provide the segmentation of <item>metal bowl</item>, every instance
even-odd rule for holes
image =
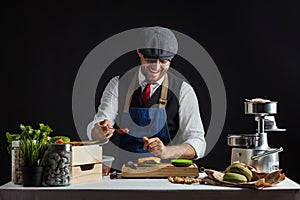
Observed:
[[[258,146],[259,144],[259,135],[257,134],[229,134],[227,137],[227,144],[232,147],[238,147],[253,148]]]
[[[277,103],[276,101],[264,102],[258,102],[249,100],[245,102],[244,101],[245,109],[245,114],[252,114],[261,115],[276,114],[277,112]]]

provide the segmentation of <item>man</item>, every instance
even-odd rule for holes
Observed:
[[[94,116],[94,120],[88,125],[87,134],[90,139],[97,140],[106,143],[116,137],[118,138],[114,144],[120,147],[119,158],[122,162],[139,157],[143,157],[147,155],[153,155],[165,159],[183,158],[196,160],[204,156],[206,145],[203,126],[200,115],[197,98],[193,89],[188,83],[177,77],[168,71],[172,60],[177,53],[178,45],[175,35],[168,29],[163,27],[156,26],[154,27],[146,27],[141,31],[140,46],[137,50],[137,54],[140,60],[141,65],[136,69],[132,69],[124,75],[115,77],[110,80],[103,93],[97,114]],[[128,128],[129,132],[120,134],[119,128]]]

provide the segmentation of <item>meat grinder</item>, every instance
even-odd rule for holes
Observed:
[[[277,102],[259,98],[256,98],[251,100],[245,100],[244,105],[245,114],[252,115],[255,117],[255,121],[257,121],[257,129],[255,134],[229,134],[227,137],[227,141],[228,145],[232,147],[231,158],[231,163],[238,161],[254,167],[257,171],[262,172],[269,172],[274,171],[279,169],[279,152],[283,151],[283,147],[277,148],[271,148],[268,144],[268,140],[267,131],[285,131],[285,129],[281,129],[277,128],[274,116],[271,116],[277,113]]]

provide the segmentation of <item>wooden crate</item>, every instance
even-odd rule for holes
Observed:
[[[98,181],[102,180],[102,164],[100,163],[95,163],[93,164],[82,165],[76,166],[72,166],[72,184],[86,183],[89,182]]]

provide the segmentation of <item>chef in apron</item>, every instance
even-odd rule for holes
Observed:
[[[128,161],[135,160],[141,157],[156,156],[168,159],[163,150],[165,146],[171,146],[177,143],[177,135],[179,128],[180,121],[179,110],[180,107],[178,97],[184,81],[169,72],[170,63],[177,52],[178,45],[174,34],[168,29],[160,27],[148,27],[143,33],[145,43],[143,47],[136,50],[141,62],[140,66],[131,70],[123,75],[116,78],[112,83],[118,82],[117,102],[108,109],[115,109],[117,106],[116,113],[113,117],[109,116],[105,119],[97,123],[94,122],[90,123],[92,132],[88,129],[88,133],[91,132],[90,138],[95,140],[108,141],[106,147],[116,153],[114,163],[119,170],[122,165]],[[196,155],[195,148],[190,145],[184,145],[191,153],[188,156],[193,159],[202,155]],[[203,143],[197,146],[203,145],[205,150],[204,131],[203,135],[197,136],[192,135],[193,141],[199,140]],[[119,134],[116,130],[120,128],[128,128],[130,132],[123,134]],[[201,119],[196,117],[201,126],[195,128],[203,130]],[[103,118],[107,116],[103,113]]]

